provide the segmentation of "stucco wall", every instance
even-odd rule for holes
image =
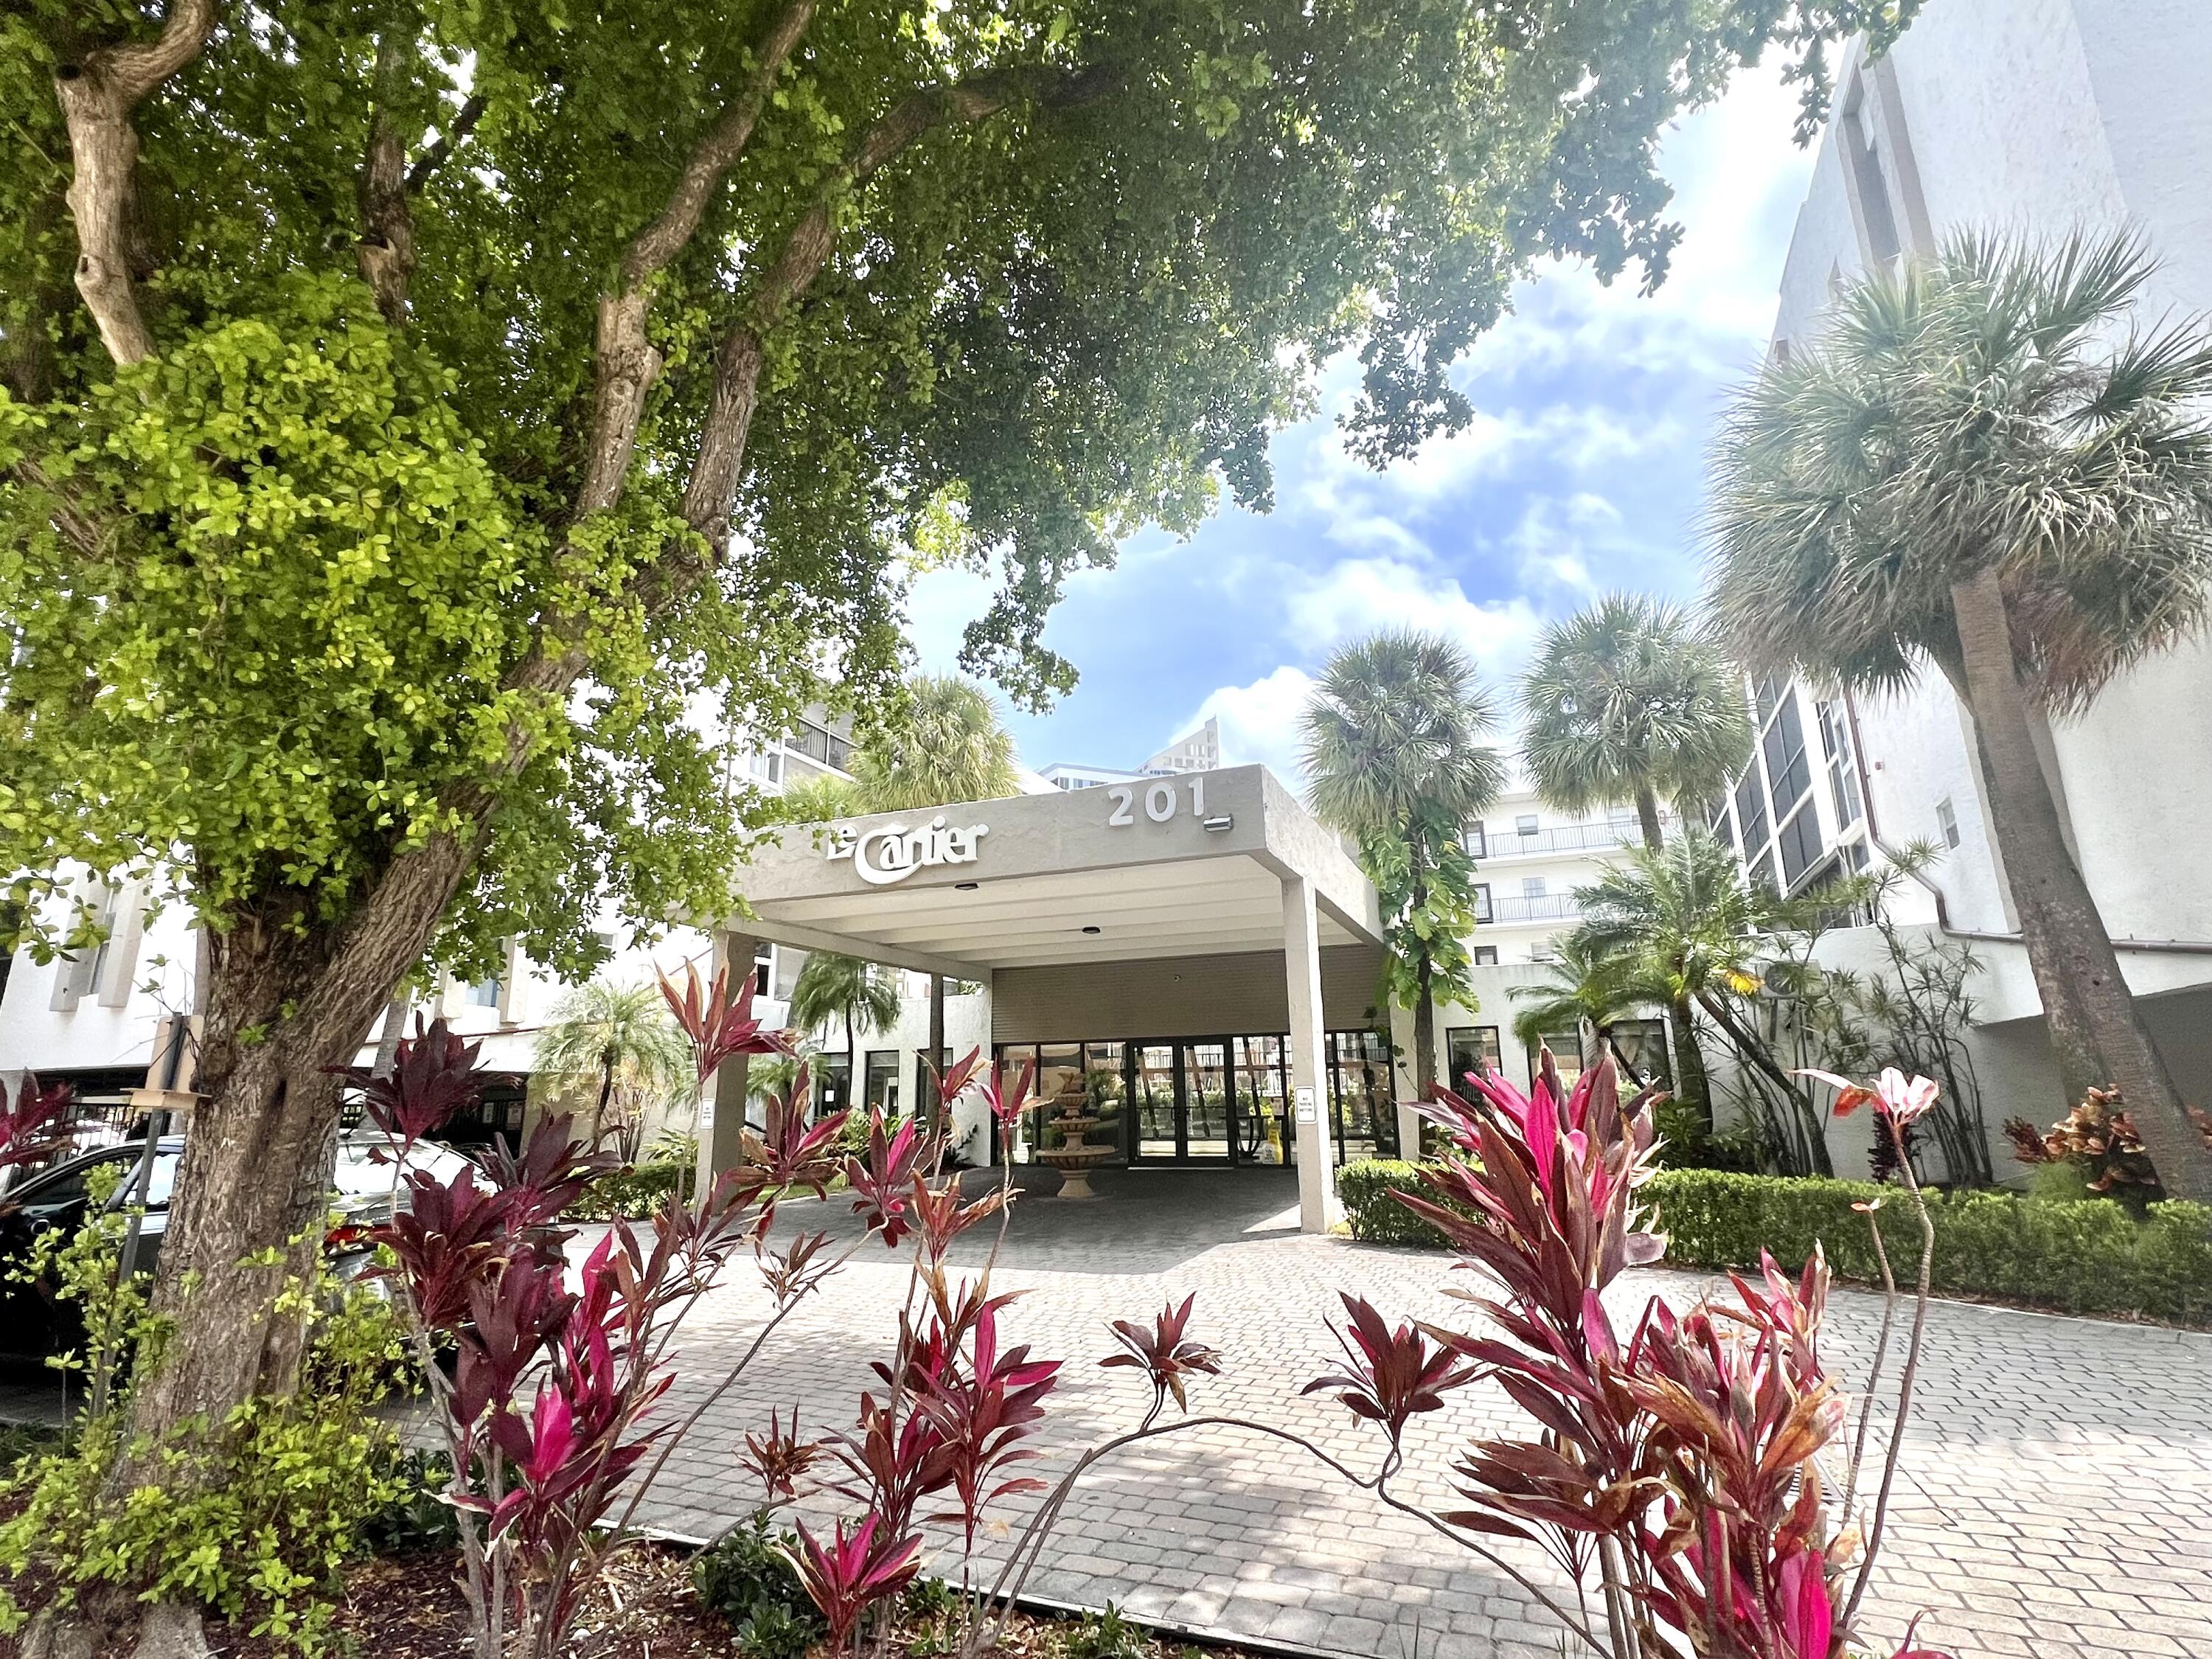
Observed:
[[[1264,951],[1000,970],[994,978],[993,1037],[997,1042],[1157,1038],[1279,1032],[1289,1029],[1287,987],[1281,952]],[[1364,1028],[1376,1000],[1380,969],[1380,951],[1371,947],[1338,946],[1322,951],[1324,1019],[1329,1030]]]

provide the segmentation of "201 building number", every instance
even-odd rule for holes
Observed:
[[[1165,823],[1176,816],[1181,805],[1180,793],[1173,781],[1164,780],[1149,784],[1144,791],[1143,809],[1146,817],[1153,823]],[[1134,824],[1137,793],[1133,786],[1115,786],[1106,791],[1114,807],[1106,823],[1113,828]],[[1204,777],[1195,775],[1188,780],[1189,809],[1193,817],[1204,817]]]

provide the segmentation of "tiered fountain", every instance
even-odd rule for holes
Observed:
[[[1103,1121],[1089,1110],[1088,1097],[1079,1076],[1054,1100],[1054,1114],[1048,1120],[1060,1133],[1060,1144],[1055,1147],[1035,1149],[1031,1158],[1061,1170],[1064,1178],[1058,1197],[1079,1200],[1098,1196],[1088,1181],[1089,1168],[1115,1155],[1112,1146],[1086,1145],[1085,1133]]]

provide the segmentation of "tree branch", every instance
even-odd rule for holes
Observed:
[[[783,64],[811,21],[817,0],[792,0],[757,49],[755,71],[711,131],[695,146],[660,216],[634,237],[623,257],[617,287],[599,299],[595,346],[597,380],[585,475],[573,515],[579,519],[611,507],[619,499],[647,395],[660,371],[660,356],[647,339],[647,284],[690,240],[720,181],[742,154]]]
[[[933,130],[951,124],[978,125],[1019,101],[1052,108],[1071,107],[1106,94],[1116,82],[1111,72],[1096,66],[1066,73],[1040,64],[1017,64],[909,94],[864,133],[847,165],[832,176],[793,228],[762,282],[744,320],[731,331],[718,349],[714,395],[682,504],[682,515],[718,555],[727,536],[730,507],[740,476],[766,339],[787,308],[816,279],[834,246],[834,213],[837,203]]]
[[[363,229],[356,246],[356,260],[386,320],[396,327],[405,320],[409,285],[416,262],[412,215],[409,208],[404,139],[391,108],[412,54],[412,40],[396,27],[386,31],[379,40],[373,77],[374,104],[365,157],[356,189]]]
[[[198,56],[217,21],[216,0],[176,0],[157,39],[101,48],[56,70],[56,88],[70,135],[74,173],[66,197],[76,225],[79,251],[76,282],[112,357],[119,365],[136,363],[152,355],[153,345],[134,291],[128,248],[138,139],[130,118],[140,100]]]
[[[428,146],[407,173],[404,186],[410,195],[419,192],[453,153],[468,137],[485,110],[486,101],[481,94],[472,93],[465,99],[450,127]]]

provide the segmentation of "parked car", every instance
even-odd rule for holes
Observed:
[[[0,1358],[39,1360],[77,1346],[82,1340],[82,1322],[74,1304],[57,1299],[51,1282],[21,1278],[38,1237],[51,1229],[71,1233],[85,1224],[98,1171],[112,1171],[116,1185],[106,1208],[118,1212],[133,1201],[130,1186],[145,1143],[132,1141],[106,1146],[70,1157],[20,1180],[0,1197]],[[341,1140],[335,1168],[332,1209],[337,1218],[328,1243],[340,1275],[351,1278],[368,1264],[368,1231],[387,1218],[395,1170],[380,1136]],[[166,1136],[158,1140],[147,1186],[137,1258],[138,1271],[150,1274],[159,1259],[177,1169],[185,1146],[182,1136]],[[405,1156],[406,1170],[426,1170],[444,1182],[471,1164],[459,1154],[440,1146],[419,1145]]]

